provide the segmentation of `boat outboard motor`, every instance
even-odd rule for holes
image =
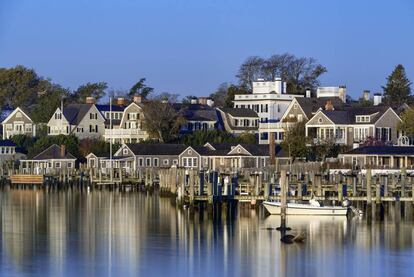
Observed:
[[[348,207],[352,204],[351,203],[349,199],[344,199],[342,202],[342,206],[344,207]]]
[[[315,199],[310,199],[309,202],[310,205],[316,207],[320,207],[321,206],[319,202]]]

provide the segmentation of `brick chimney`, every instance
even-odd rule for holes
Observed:
[[[60,155],[62,158],[65,157],[66,152],[66,148],[65,145],[61,145],[60,148]]]
[[[141,95],[140,95],[137,94],[133,96],[133,102],[137,103],[137,104],[142,102],[142,98]]]
[[[331,100],[327,100],[325,106],[325,110],[330,111],[334,110],[334,107]]]
[[[87,97],[86,98],[86,104],[95,104],[95,98],[91,96]]]

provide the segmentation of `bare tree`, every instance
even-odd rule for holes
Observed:
[[[263,68],[265,61],[264,59],[257,56],[252,56],[248,58],[247,58],[245,62],[240,66],[238,73],[235,77],[239,78],[240,85],[244,86],[249,90],[253,89],[252,88],[252,82],[263,76]]]
[[[172,141],[178,137],[179,130],[181,125],[185,123],[185,119],[174,109],[171,103],[157,99],[148,100],[143,107],[144,119],[143,126],[145,130],[149,133],[150,137],[154,138],[158,140],[163,143],[167,142]]]
[[[263,59],[256,56],[250,57],[241,65],[237,76],[241,85],[246,87],[251,91],[251,83],[260,77],[269,80],[273,80],[277,77],[280,77],[287,82],[287,92],[303,94],[307,88],[314,89],[320,84],[318,79],[323,73],[327,72],[326,68],[318,63],[314,58],[298,58],[288,52],[280,55],[274,55],[267,59]]]

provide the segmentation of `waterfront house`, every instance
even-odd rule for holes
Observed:
[[[15,135],[25,135],[33,137],[37,136],[36,135],[36,126],[26,111],[19,107],[18,107],[6,117],[2,122],[2,131],[3,139],[8,139]]]
[[[132,174],[139,169],[168,168],[174,165],[178,166],[179,163],[178,158],[179,154],[187,147],[181,144],[136,144],[123,144],[114,155],[113,160],[113,167],[116,168],[121,169],[128,174]],[[100,165],[104,172],[105,172],[110,165],[110,161],[108,157],[99,159]],[[95,157],[91,156],[90,155],[89,160]]]
[[[275,142],[279,143],[283,141],[285,132],[293,125],[299,122],[307,122],[317,111],[326,109],[330,105],[335,106],[335,110],[341,110],[348,105],[339,97],[329,97],[311,98],[310,91],[307,91],[306,97],[297,97],[292,100],[279,122],[271,123],[259,123],[259,144],[269,144],[269,133],[275,133]]]
[[[16,146],[16,145],[13,141],[6,139],[8,140],[0,140],[0,163],[2,163],[8,161],[18,161],[25,158],[26,156],[20,148]]]
[[[70,104],[63,108],[63,113],[60,106],[55,112],[47,124],[48,130],[48,135],[69,135],[73,134],[80,139],[89,138],[98,138],[102,137],[105,131],[105,118],[95,104],[95,100],[91,97],[87,97],[86,104]]]
[[[235,135],[245,133],[254,133],[254,134],[258,132],[259,118],[258,114],[254,111],[250,109],[242,108],[217,108],[217,112],[220,120],[225,130],[230,133]]]
[[[246,108],[254,111],[258,114],[260,123],[274,123],[279,121],[292,100],[296,97],[302,97],[302,95],[286,94],[286,82],[282,82],[282,78],[275,78],[275,80],[268,81],[263,79],[259,79],[256,81],[252,82],[252,94],[245,94],[235,95],[233,103],[234,103],[234,108]]]
[[[185,124],[182,124],[180,128],[180,134],[186,134],[191,133],[195,131],[207,131],[217,129],[221,129],[218,118],[217,114],[216,109],[208,105],[198,104],[199,103],[185,104],[176,103],[172,105],[176,111],[185,119]]]
[[[245,168],[262,168],[268,166],[270,158],[268,145],[244,144],[221,143],[217,144],[212,143],[208,143],[203,146],[193,147],[186,148],[179,156],[179,166],[187,168],[193,168],[209,170],[233,171]],[[276,160],[276,164],[287,164],[290,160],[287,154],[281,149],[280,145],[275,145]]]
[[[137,95],[133,97],[133,101],[128,106],[124,108],[122,113],[122,117],[112,121],[112,130],[109,124],[109,119],[106,120],[106,128],[103,135],[105,141],[111,141],[117,143],[136,143],[145,140],[149,138],[148,132],[143,129],[143,124],[145,119],[143,111],[143,105],[141,101],[141,96]]]
[[[356,146],[364,142],[370,138],[389,144],[395,144],[400,135],[397,129],[397,126],[401,119],[391,107],[384,106],[362,107],[348,107],[341,110],[336,110],[331,102],[329,106],[324,110],[319,110],[306,124],[306,135],[312,138],[314,143],[323,143],[329,141],[342,145],[352,146]]]
[[[67,174],[73,172],[75,168],[76,157],[67,151],[64,145],[59,146],[54,144],[49,147],[37,155],[30,159],[24,159],[20,160],[22,169],[24,173],[39,174]]]
[[[359,168],[359,169],[368,167],[372,168],[381,169],[398,169],[407,168],[414,169],[414,146],[363,146],[349,151],[343,154],[339,154],[338,158],[342,165],[354,168]]]

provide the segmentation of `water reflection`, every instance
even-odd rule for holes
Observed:
[[[383,221],[348,220],[340,217],[289,217],[287,222],[293,233],[305,232],[307,238],[304,244],[286,245],[280,243],[280,232],[268,229],[280,226],[280,218],[276,216],[266,216],[263,209],[239,208],[232,206],[190,209],[178,209],[170,199],[142,193],[124,193],[104,191],[82,192],[78,191],[50,192],[23,190],[0,191],[1,222],[0,229],[0,276],[21,275],[58,276],[71,275],[86,276],[135,275],[157,276],[161,275],[236,276],[285,276],[314,275],[319,276],[334,275],[412,275],[414,255],[413,245],[414,230],[408,216],[412,211],[412,206],[403,207],[393,206],[387,207]],[[403,217],[398,216],[403,209]]]

